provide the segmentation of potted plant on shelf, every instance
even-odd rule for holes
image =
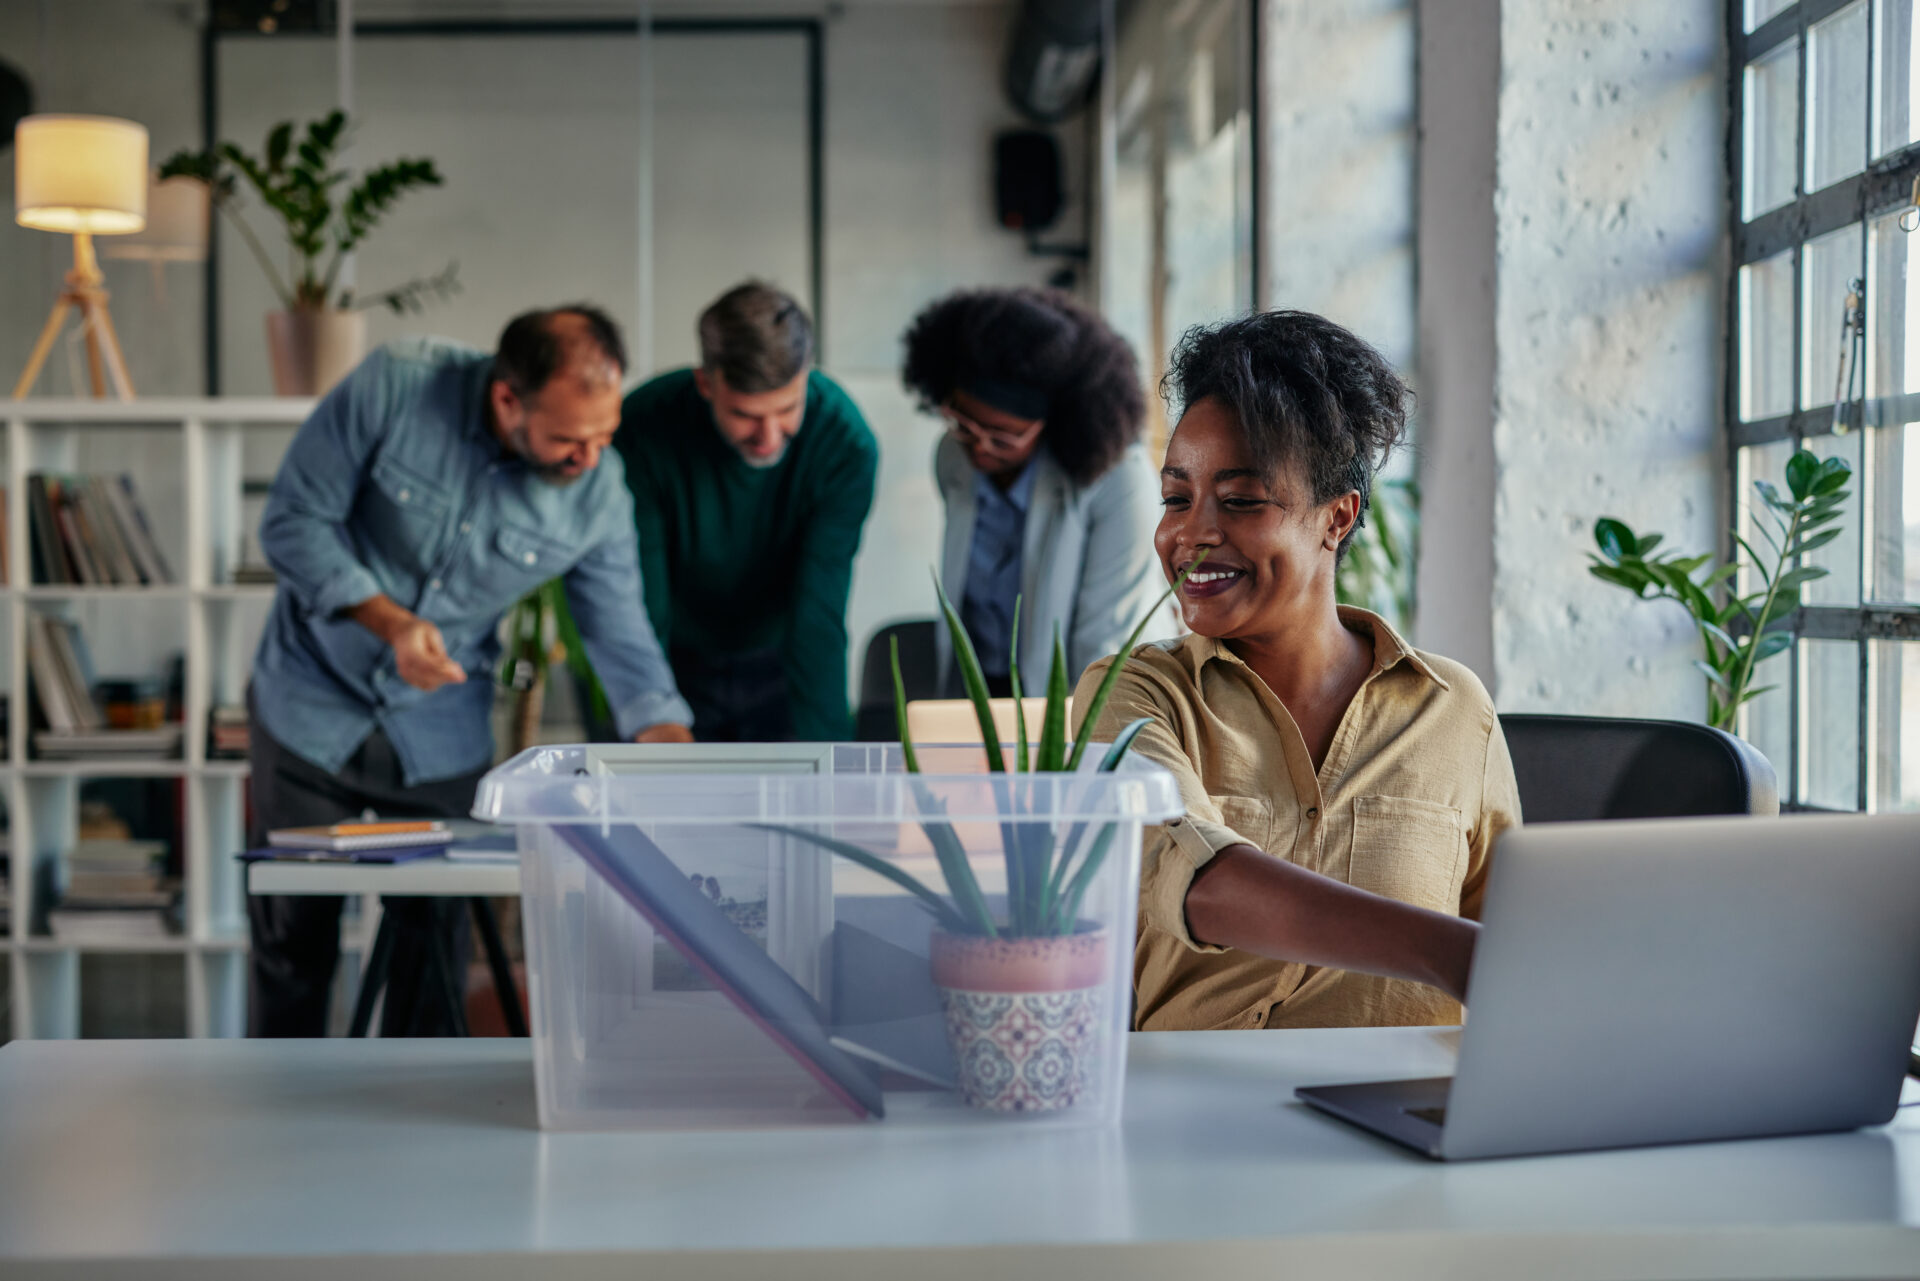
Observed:
[[[358,362],[365,351],[365,309],[383,305],[397,314],[422,311],[427,302],[458,292],[457,263],[378,293],[360,294],[338,282],[344,261],[407,192],[443,183],[432,159],[398,159],[365,170],[349,186],[350,174],[334,165],[349,121],[339,110],[308,124],[296,142],[294,122],[282,122],[270,130],[259,158],[228,141],[203,151],[176,152],[161,168],[159,178],[188,177],[206,184],[212,202],[230,221],[262,269],[283,308],[265,317],[276,394],[292,396],[321,395]],[[289,272],[285,277],[238,209],[241,177],[283,225],[289,251]]]
[[[1748,556],[1759,586],[1744,594],[1732,583],[1742,568],[1737,560],[1715,567],[1712,555],[1681,556],[1673,552],[1656,553],[1662,534],[1638,535],[1621,520],[1603,517],[1594,526],[1599,553],[1589,553],[1591,575],[1631,591],[1639,598],[1674,600],[1690,613],[1703,644],[1704,656],[1694,664],[1705,675],[1709,725],[1737,733],[1739,708],[1775,687],[1751,688],[1758,666],[1791,646],[1802,587],[1829,574],[1827,568],[1803,563],[1806,555],[1837,539],[1843,531],[1834,525],[1849,494],[1850,467],[1842,458],[1823,458],[1801,448],[1785,464],[1786,495],[1766,479],[1753,483],[1760,502],[1753,529],[1771,554],[1767,556],[1736,531],[1732,542]]]
[[[853,861],[912,893],[935,918],[930,958],[963,1099],[970,1106],[996,1112],[1046,1113],[1074,1106],[1087,1092],[1088,1066],[1097,1056],[1109,962],[1109,937],[1099,923],[1083,920],[1079,910],[1107,858],[1118,824],[1074,823],[1061,832],[1054,822],[1020,820],[1042,808],[1034,784],[1040,776],[1076,773],[1089,749],[1091,732],[1147,622],[1205,557],[1204,552],[1177,577],[1131,634],[1082,713],[1071,742],[1066,734],[1070,688],[1064,645],[1056,629],[1038,742],[1030,744],[1016,656],[1009,669],[1016,731],[1011,771],[1000,743],[984,676],[970,637],[938,580],[936,591],[963,681],[980,726],[986,764],[998,793],[1001,847],[1007,886],[1004,912],[995,912],[979,883],[960,836],[949,822],[920,819],[946,884],[944,895],[892,861],[846,841],[796,828],[777,828]],[[895,704],[905,768],[914,775],[922,772],[910,733],[896,639],[892,651]],[[1119,767],[1147,718],[1127,724],[1098,758],[1097,773]],[[1016,600],[1010,655],[1018,654],[1019,604]],[[922,793],[921,813],[942,812],[939,802]]]

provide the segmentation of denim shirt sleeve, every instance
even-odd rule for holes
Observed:
[[[586,647],[588,659],[605,689],[619,735],[629,740],[646,727],[661,723],[693,724],[692,710],[679,693],[670,668],[645,610],[631,495],[623,481],[608,486],[610,498],[594,527],[600,538],[563,578],[569,606]]]
[[[381,411],[386,389],[387,357],[376,350],[326,396],[299,429],[274,480],[263,514],[259,534],[264,556],[277,573],[280,585],[307,614],[329,617],[381,594],[380,580],[355,555],[344,528],[370,458],[386,427],[387,415]]]

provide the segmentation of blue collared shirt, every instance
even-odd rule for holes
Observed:
[[[486,424],[490,355],[443,341],[417,338],[379,348],[327,395],[296,434],[271,488],[261,525],[260,543],[280,582],[255,660],[252,692],[262,728],[285,747],[326,770],[338,770],[377,726],[391,739],[409,785],[481,770],[493,761],[490,714],[500,650],[498,623],[507,608],[542,582],[559,577],[623,737],[657,722],[692,722],[644,611],[631,501],[619,456],[608,449],[595,469],[567,486],[551,484],[503,449]],[[391,648],[342,612],[381,593],[437,626],[468,680],[425,693],[400,679]]]
[[[1030,460],[1011,486],[1004,491],[984,474],[976,476],[975,516],[965,587],[959,611],[986,674],[1007,676],[1011,665],[1011,632],[1015,603],[1021,591],[1025,526],[1036,479],[1035,460]]]

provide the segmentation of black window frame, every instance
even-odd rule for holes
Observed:
[[[1831,401],[1804,407],[1800,383],[1807,367],[1804,250],[1809,241],[1854,225],[1862,228],[1859,276],[1867,279],[1874,221],[1911,206],[1920,174],[1920,141],[1875,159],[1872,133],[1876,106],[1879,5],[1876,0],[1796,0],[1750,32],[1746,28],[1746,0],[1727,0],[1727,218],[1733,248],[1725,301],[1723,420],[1726,425],[1726,510],[1730,527],[1743,509],[1739,451],[1787,440],[1803,445],[1834,434],[1836,405]],[[1814,810],[1801,797],[1803,641],[1855,641],[1859,656],[1856,809],[1871,810],[1872,758],[1877,746],[1870,735],[1874,641],[1920,641],[1920,602],[1873,601],[1873,529],[1867,526],[1864,474],[1856,474],[1853,490],[1861,537],[1861,603],[1857,605],[1805,605],[1792,618],[1795,640],[1787,666],[1789,760],[1777,764],[1783,809]],[[1856,2],[1865,2],[1867,25],[1867,161],[1865,170],[1810,194],[1806,189],[1810,30]],[[1794,408],[1788,413],[1753,419],[1742,418],[1743,347],[1741,269],[1792,251]],[[1793,42],[1799,47],[1793,199],[1744,221],[1747,69],[1757,60]],[[1861,397],[1846,403],[1840,419],[1851,432],[1920,421],[1920,393],[1880,397],[1867,396],[1863,380]],[[1863,438],[1862,462],[1870,456]]]

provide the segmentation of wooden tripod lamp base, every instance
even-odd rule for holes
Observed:
[[[74,235],[74,264],[12,395],[23,399],[31,390],[72,309],[80,312],[89,361],[93,396],[105,397],[108,376],[120,400],[133,400],[134,392],[107,308],[108,296],[94,251],[92,236],[138,233],[146,226],[149,139],[145,127],[130,120],[90,115],[35,114],[21,118],[14,129],[15,167],[15,221],[25,227]]]
[[[74,266],[65,277],[65,287],[57,299],[12,395],[16,400],[28,396],[66,321],[69,310],[77,310],[81,318],[87,351],[92,393],[96,398],[106,396],[106,381],[110,377],[118,400],[131,401],[135,394],[108,310],[108,296],[89,232],[74,233]]]

